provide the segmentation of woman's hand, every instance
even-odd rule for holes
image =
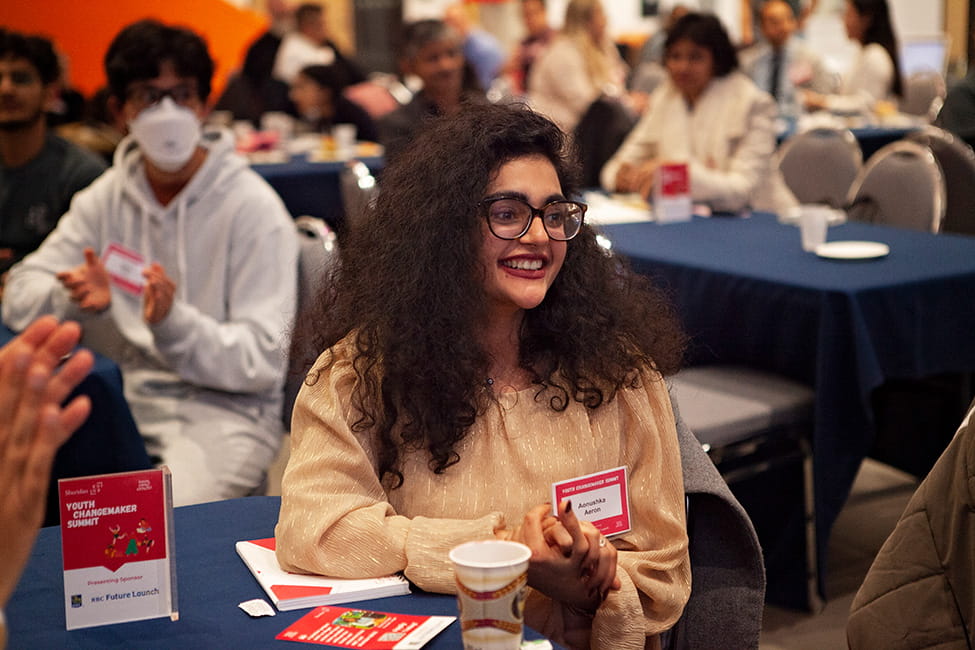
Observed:
[[[508,539],[526,544],[532,551],[528,573],[528,584],[547,596],[568,606],[574,610],[594,613],[610,589],[619,587],[620,583],[616,576],[616,550],[591,523],[578,520],[568,501],[561,503],[558,518],[551,516],[551,505],[545,504],[535,507],[526,514],[521,526],[502,536]]]
[[[628,163],[623,163],[618,171],[616,179],[616,191],[624,193],[635,192],[646,198],[650,195],[653,187],[657,170],[659,166],[659,161],[652,159],[638,164]]]
[[[826,107],[826,96],[817,92],[809,90],[802,90],[800,96],[800,101],[807,110],[815,111],[816,110],[824,110]]]

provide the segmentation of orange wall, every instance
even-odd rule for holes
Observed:
[[[105,83],[102,60],[105,52],[115,34],[124,26],[142,18],[155,18],[167,23],[184,25],[203,35],[217,64],[211,101],[215,100],[230,73],[241,65],[244,52],[251,41],[265,29],[266,19],[255,12],[239,9],[222,0],[139,0],[132,2],[113,0],[0,0],[0,25],[22,32],[48,36],[69,59],[71,84],[88,96]]]

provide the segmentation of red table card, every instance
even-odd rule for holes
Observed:
[[[66,625],[69,629],[166,616],[177,619],[175,572],[172,566],[172,506],[170,476],[168,468],[59,480],[59,488]]]

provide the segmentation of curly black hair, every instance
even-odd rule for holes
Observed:
[[[130,84],[137,81],[149,80],[159,76],[161,63],[168,61],[172,63],[178,76],[195,78],[200,99],[205,102],[210,94],[214,65],[205,41],[201,36],[187,28],[167,25],[152,19],[144,19],[126,26],[114,37],[104,57],[104,64],[111,95],[124,102]]]
[[[352,400],[360,415],[352,427],[375,440],[380,476],[396,488],[404,479],[398,467],[401,449],[427,449],[430,469],[440,474],[459,459],[455,447],[493,397],[484,387],[489,365],[488,355],[475,333],[475,325],[487,316],[483,274],[477,263],[484,236],[477,207],[494,175],[507,161],[540,153],[553,163],[566,197],[576,194],[574,161],[563,133],[550,120],[522,106],[469,105],[456,116],[432,119],[417,135],[411,146],[383,171],[377,204],[361,216],[343,244],[342,262],[325,287],[315,308],[300,323],[293,345],[304,347],[311,332],[318,350],[325,350],[349,335],[355,346],[354,368],[358,379]],[[553,410],[564,410],[573,399],[595,410],[622,388],[636,385],[641,370],[652,367],[665,374],[677,371],[686,341],[668,300],[646,280],[601,248],[591,227],[584,226],[577,237],[568,242],[565,263],[540,306],[526,312],[521,331],[520,364],[535,379],[537,399],[546,399]],[[311,386],[332,358],[326,354],[305,380]]]

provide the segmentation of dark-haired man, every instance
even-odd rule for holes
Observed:
[[[825,94],[835,91],[835,77],[827,70],[819,56],[793,35],[799,27],[799,22],[792,6],[784,0],[766,0],[760,7],[759,25],[764,39],[741,52],[740,59],[743,71],[751,77],[758,86],[773,96],[779,107],[780,113],[786,116],[796,116],[800,110],[796,89],[806,89]]]
[[[113,167],[76,197],[69,211],[39,249],[11,270],[3,306],[3,320],[16,330],[44,312],[80,321],[86,344],[118,361],[124,375],[126,396],[149,452],[172,469],[175,502],[183,504],[247,495],[260,486],[281,442],[280,412],[286,361],[284,339],[294,312],[296,287],[296,240],[293,222],[275,192],[236,153],[232,134],[227,130],[202,131],[201,124],[214,66],[203,40],[191,31],[145,20],[126,27],[116,36],[104,58],[112,104],[130,131],[116,150]]]
[[[0,272],[5,271],[25,255],[37,248],[67,209],[74,194],[91,183],[105,168],[104,163],[95,155],[55,135],[48,130],[45,109],[57,94],[60,75],[59,61],[49,40],[40,37],[24,35],[0,28]]]

